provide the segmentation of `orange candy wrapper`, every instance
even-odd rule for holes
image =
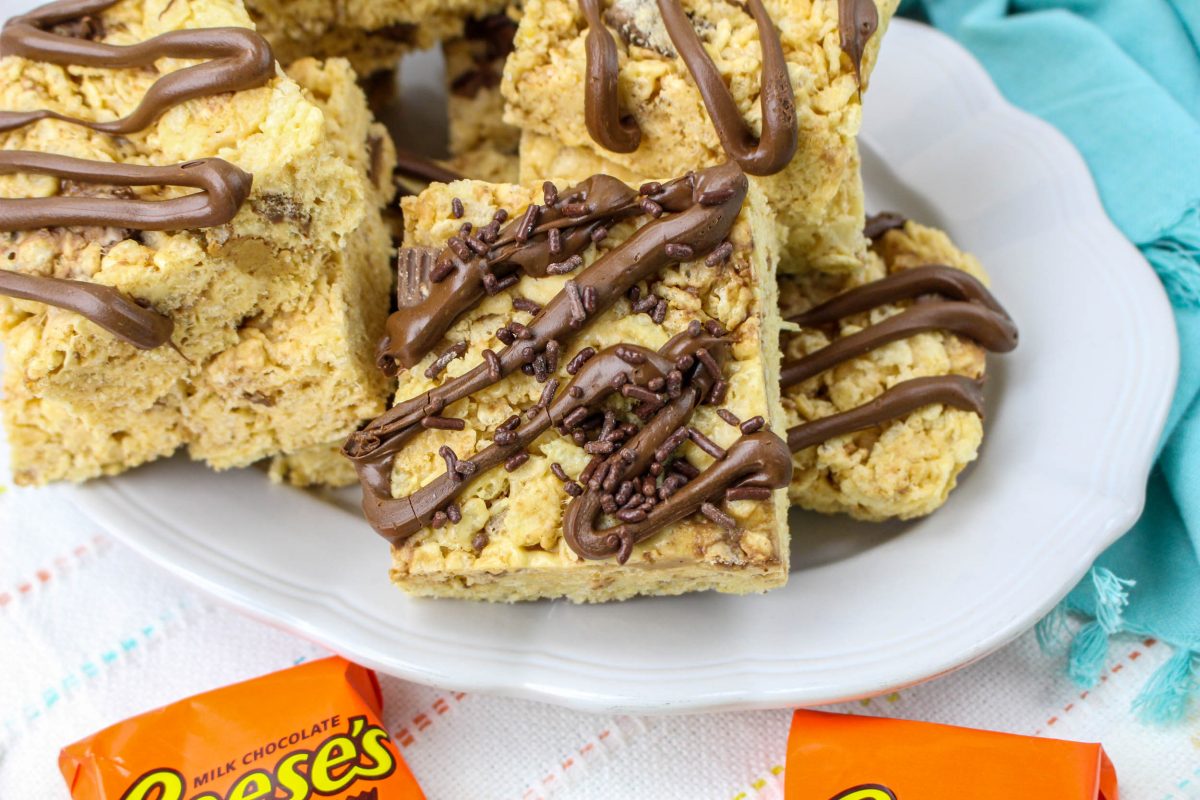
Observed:
[[[997,733],[928,723],[797,710],[789,734],[785,779],[785,800],[1039,800],[1118,800],[1116,772],[1100,745]]]
[[[327,658],[198,695],[121,722],[61,750],[59,767],[75,800],[305,800],[315,797],[350,800],[423,800],[424,795],[381,723],[382,695],[373,672],[339,658]]]

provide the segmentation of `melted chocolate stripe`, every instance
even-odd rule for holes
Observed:
[[[761,0],[747,0],[747,7],[757,26],[762,53],[760,98],[762,133],[757,139],[749,130],[726,83],[705,49],[678,0],[657,0],[667,30],[696,84],[726,153],[749,174],[759,176],[775,174],[785,168],[792,159],[798,146],[798,132],[794,96],[779,34]]]
[[[984,404],[981,382],[957,375],[947,375],[911,379],[898,384],[867,403],[852,409],[790,428],[787,433],[787,445],[794,452],[819,444],[837,436],[866,429],[890,420],[896,419],[925,406],[937,403],[984,415]]]
[[[998,301],[979,280],[964,271],[943,265],[927,265],[891,273],[883,278],[852,289],[789,319],[802,327],[814,327],[835,322],[846,317],[901,300],[911,300],[927,294],[935,294],[945,298],[978,303],[1006,317],[1007,313]]]
[[[222,159],[202,159],[171,166],[157,167],[94,161],[39,152],[14,150],[0,152],[0,175],[23,173],[43,174],[88,183],[100,183],[127,186],[176,186],[197,188],[203,191],[168,200],[152,201],[132,199],[58,196],[41,198],[0,198],[0,231],[13,231],[72,225],[121,227],[142,230],[178,230],[222,225],[234,217],[250,192],[252,176]]]
[[[839,29],[840,47],[851,59],[854,67],[857,83],[862,86],[862,61],[868,41],[876,32],[879,22],[878,11],[873,0],[839,0]]]
[[[0,56],[16,56],[55,64],[114,68],[152,68],[160,58],[209,59],[206,63],[196,64],[168,74],[155,82],[135,110],[124,118],[102,122],[82,120],[49,110],[24,111],[0,111],[0,132],[12,130],[43,119],[53,119],[112,134],[125,134],[145,129],[168,109],[193,98],[263,86],[276,74],[273,54],[266,40],[251,29],[232,27],[171,31],[133,45],[118,46],[52,33],[45,28],[104,11],[114,5],[117,0],[62,0],[9,20],[0,33]]]
[[[463,176],[438,164],[432,160],[412,152],[397,148],[395,172],[397,174],[431,183],[435,182],[448,183],[465,178]]]
[[[593,287],[597,293],[596,315],[600,314],[625,294],[631,286],[655,274],[677,260],[667,255],[667,244],[687,243],[697,255],[711,250],[726,237],[739,212],[748,187],[746,179],[737,166],[729,163],[701,171],[686,179],[687,192],[663,190],[664,209],[678,213],[648,223],[621,244],[580,272],[575,279],[577,288]],[[448,405],[492,384],[487,365],[482,364],[419,397],[396,405],[347,441],[348,455],[357,449],[356,438],[384,435],[417,423],[427,407]],[[528,325],[533,338],[505,347],[498,356],[502,377],[510,374],[522,365],[521,351],[528,346],[541,351],[550,340],[556,340],[575,331],[569,295],[564,291],[557,294]],[[718,206],[699,205],[698,197],[708,191],[719,192],[733,190]]]
[[[122,340],[140,349],[152,349],[169,342],[174,327],[171,318],[139,305],[109,286],[51,277],[38,276],[0,270],[0,294],[44,303],[78,313]]]
[[[708,338],[692,339],[685,333],[672,339],[658,352],[634,345],[610,346],[587,361],[572,380],[558,394],[547,408],[540,409],[534,417],[514,429],[515,439],[507,445],[493,444],[470,457],[478,467],[473,474],[456,480],[447,472],[407,497],[391,499],[390,495],[374,498],[368,514],[369,522],[394,545],[429,525],[435,512],[456,498],[486,471],[502,464],[511,456],[522,451],[553,425],[561,425],[566,417],[577,408],[595,410],[608,397],[617,391],[612,381],[620,374],[625,375],[629,382],[641,385],[654,378],[664,378],[672,368],[676,355],[688,352],[681,344],[690,344],[692,351],[704,346],[714,347],[714,341]],[[618,355],[618,349],[637,352],[646,360],[642,365],[632,365]]]
[[[756,21],[762,49],[760,103],[762,114],[762,136],[757,138],[750,132],[725,82],[706,51],[678,0],[657,0],[668,33],[697,86],[726,153],[750,175],[769,175],[779,172],[790,162],[796,151],[798,131],[793,92],[779,34],[760,0],[748,0],[748,11]],[[640,142],[640,130],[632,117],[621,115],[618,96],[618,54],[614,38],[602,22],[599,0],[579,0],[588,25],[586,40],[587,76],[585,91],[585,119],[590,135],[602,146],[615,152],[635,152]]]
[[[992,352],[1009,352],[1017,346],[1017,330],[1011,319],[990,309],[971,303],[956,301],[934,301],[918,304],[856,333],[836,339],[832,343],[801,358],[785,363],[781,371],[781,385],[785,388],[798,384],[845,361],[865,354],[885,344],[899,340],[920,332],[935,330],[946,330],[967,336]]]
[[[635,120],[630,116],[621,114],[618,96],[618,54],[615,40],[604,24],[601,15],[601,0],[580,0],[580,5],[589,26],[585,41],[586,57],[585,122],[590,134],[597,143],[613,152],[627,153],[636,151],[640,144],[641,132]]]
[[[516,239],[525,212],[514,215],[513,220],[500,231],[498,239],[481,258],[497,277],[504,277],[518,269],[538,277],[544,276],[548,265],[582,252],[591,242],[591,233],[597,226],[610,224],[621,216],[627,216],[637,211],[635,191],[616,179],[601,175],[591,178],[563,193],[564,197],[582,193],[590,210],[588,214],[574,218],[565,217],[557,207],[542,210],[539,223],[523,243]],[[482,300],[486,293],[483,271],[460,258],[449,246],[438,252],[437,262],[453,269],[442,281],[429,283],[426,299],[392,313],[387,322],[386,332],[377,349],[377,363],[384,374],[395,375],[402,368],[411,368],[438,343],[457,318]],[[561,253],[550,253],[547,234],[552,227],[564,231]],[[668,187],[661,194],[670,194]]]
[[[775,489],[787,486],[791,479],[792,463],[790,452],[783,441],[773,433],[762,431],[742,436],[731,445],[723,458],[717,460],[665,502],[655,506],[643,522],[625,523],[610,529],[596,531],[594,524],[599,511],[598,498],[585,503],[582,496],[569,506],[563,523],[564,537],[576,552],[586,558],[603,558],[616,554],[621,563],[627,560],[634,544],[644,540],[655,532],[696,512],[703,504],[720,498],[728,487],[735,486]],[[593,549],[580,551],[585,542],[599,544]]]

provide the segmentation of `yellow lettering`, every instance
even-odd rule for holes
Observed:
[[[234,784],[227,796],[227,800],[257,800],[273,792],[273,782],[270,774],[262,770],[256,770],[245,774]]]
[[[347,769],[336,776],[330,773],[331,769],[355,760],[357,756],[354,740],[347,736],[340,735],[327,739],[315,753],[310,768],[310,781],[314,790],[321,794],[332,794],[340,791],[350,784],[355,778],[352,767]]]
[[[389,741],[388,733],[380,726],[370,726],[362,737],[362,754],[373,761],[373,766],[357,768],[359,777],[370,779],[377,779],[388,776],[394,771],[396,763],[391,751],[384,744]]]
[[[877,784],[867,784],[848,789],[836,795],[830,800],[897,800],[896,795],[887,787]]]
[[[278,767],[277,776],[278,786],[289,793],[280,800],[307,800],[311,794],[311,790],[307,780],[297,769],[302,764],[306,764],[311,754],[307,751],[298,751],[288,756],[281,761]]]
[[[121,800],[183,800],[185,789],[185,782],[182,774],[175,770],[164,768],[150,771],[144,774],[122,795]]]

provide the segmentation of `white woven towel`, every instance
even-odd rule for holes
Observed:
[[[26,490],[7,486],[7,448],[0,439],[0,739],[0,798],[66,798],[55,762],[59,748],[115,721],[182,697],[323,655],[321,648],[216,604],[107,536],[71,507],[60,490]],[[659,718],[595,716],[526,701],[449,693],[385,677],[385,717],[402,752],[431,798],[526,800],[538,798],[712,798],[716,800],[767,800],[779,797],[789,715],[786,710]],[[1040,653],[1030,634],[991,658],[936,682],[868,702],[845,704],[834,710],[921,719],[1015,732],[1103,742],[1119,769],[1124,799],[1145,800],[1200,798],[1200,733],[1196,718],[1170,729],[1151,729],[1132,721],[1128,705],[1148,676],[1168,655],[1164,646],[1128,639],[1116,641],[1108,670],[1097,689],[1083,693],[1064,678],[1059,663]]]

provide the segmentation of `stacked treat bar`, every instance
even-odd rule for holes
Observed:
[[[0,323],[6,358],[3,408],[18,482],[38,483],[116,473],[184,447],[217,469],[272,459],[272,475],[299,485],[361,483],[365,519],[393,545],[393,581],[412,594],[509,601],[561,596],[589,602],[703,590],[748,594],[784,584],[789,558],[788,504],[870,520],[926,515],[942,504],[982,441],[984,353],[1016,346],[1016,328],[986,287],[982,267],[939,232],[890,214],[866,219],[857,147],[862,98],[895,0],[527,0],[523,3],[173,0],[68,0],[9,22],[0,45]],[[407,50],[440,42],[446,56],[451,160],[434,164],[412,154],[421,143],[392,141],[370,114],[363,89]],[[396,167],[402,222],[388,237]]]

